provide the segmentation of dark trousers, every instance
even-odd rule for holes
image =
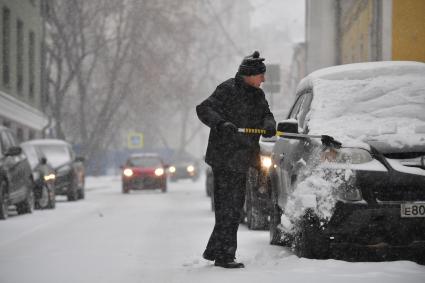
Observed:
[[[237,247],[237,232],[241,217],[241,212],[243,208],[245,197],[246,173],[234,172],[217,168],[213,168],[214,184],[214,197],[215,219],[215,225],[206,248],[205,253],[214,256],[216,260],[229,261],[234,260]]]

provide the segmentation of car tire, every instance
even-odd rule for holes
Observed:
[[[7,184],[5,180],[0,180],[0,220],[4,220],[8,218],[8,199],[7,188]]]
[[[31,213],[33,212],[35,202],[34,201],[34,193],[32,188],[30,189],[28,189],[27,192],[25,200],[17,204],[16,207],[18,214],[22,214]]]
[[[78,190],[78,180],[77,182],[76,177],[74,177],[70,185],[70,190],[67,194],[67,200],[70,201],[74,201],[78,200],[79,195]]]
[[[122,184],[122,193],[124,194],[128,194],[130,190],[126,185]]]
[[[56,199],[55,190],[53,186],[49,186],[49,200],[47,208],[50,209],[55,209],[56,205]]]
[[[295,254],[300,257],[309,258],[320,259],[324,259],[329,257],[329,243],[322,234],[320,227],[320,223],[319,219],[312,209],[307,209],[302,218],[298,224],[298,232],[295,238],[294,242],[294,246]]]
[[[50,194],[48,186],[45,184],[43,184],[39,190],[39,196],[37,196],[37,198],[35,202],[35,208],[38,209],[44,209],[48,207],[50,201],[50,197],[49,194]]]
[[[280,208],[278,204],[278,200],[277,189],[274,187],[276,182],[272,182],[271,189],[271,208],[269,226],[269,232],[270,238],[269,243],[272,245],[283,245],[282,236],[282,234],[278,227],[281,223],[282,210]],[[271,179],[275,176],[271,175]]]
[[[81,187],[78,191],[78,198],[81,199],[85,199],[85,191],[84,186],[82,189]]]
[[[266,230],[268,227],[268,215],[264,212],[264,208],[261,207],[261,204],[255,192],[258,188],[260,186],[259,181],[258,171],[254,170],[250,170],[247,182],[246,199],[246,213],[247,225],[250,230]],[[256,176],[252,176],[251,174],[256,174]]]

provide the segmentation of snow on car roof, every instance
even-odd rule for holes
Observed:
[[[314,96],[308,116],[309,122],[308,126],[311,134],[326,134],[331,135],[345,143],[358,144],[367,141],[384,141],[392,147],[399,148],[409,147],[417,145],[425,145],[425,64],[417,62],[369,62],[354,64],[344,65],[327,68],[313,72],[300,83],[298,90],[301,91],[307,88],[312,88]]]
[[[22,143],[22,144],[39,145],[69,145],[69,143],[63,140],[57,139],[36,139],[34,140],[30,140]]]
[[[159,158],[160,156],[158,154],[154,153],[134,153],[130,155],[131,158],[144,157],[155,157]]]

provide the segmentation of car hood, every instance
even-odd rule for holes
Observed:
[[[423,153],[425,156],[425,144],[418,144],[398,146],[393,145],[385,141],[379,140],[367,140],[366,142],[373,147],[383,154],[396,153]]]

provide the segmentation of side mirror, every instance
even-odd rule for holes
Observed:
[[[75,161],[80,162],[84,162],[85,160],[85,158],[81,156],[77,156],[75,159]]]
[[[289,119],[282,122],[278,123],[277,127],[277,131],[289,133],[294,133],[298,134],[298,121],[293,119]]]
[[[40,160],[40,164],[44,165],[47,164],[47,158],[45,157],[41,157]]]
[[[22,152],[22,148],[17,146],[13,146],[6,150],[7,151],[3,154],[6,156],[13,156],[20,155]]]

